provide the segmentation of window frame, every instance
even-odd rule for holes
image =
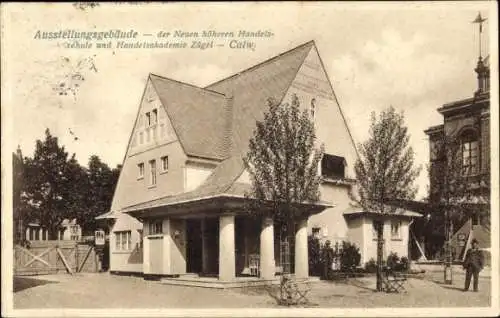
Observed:
[[[312,119],[315,119],[316,111],[316,98],[312,98],[311,100],[310,109],[310,114]]]
[[[157,172],[156,159],[151,159],[153,160],[149,160],[149,173],[150,177],[149,184],[150,187],[155,187],[157,183]]]
[[[402,225],[402,221],[400,220],[391,220],[391,240],[402,240],[402,235],[401,231]],[[398,229],[397,230],[397,233],[394,233],[394,228]],[[396,225],[398,226],[395,226]]]
[[[148,227],[148,235],[162,235],[163,233],[163,220],[159,219],[160,220],[153,220],[149,222]]]
[[[120,252],[128,252],[132,251],[132,249],[131,230],[127,230],[123,231],[118,231],[114,232],[115,236],[115,251]]]
[[[345,157],[339,156],[334,155],[325,153],[322,157],[319,163],[320,167],[320,174],[322,178],[333,180],[342,180],[346,179],[346,171],[347,163]],[[335,163],[334,160],[340,160],[340,162]],[[340,168],[340,164],[342,166],[341,170],[336,168]]]
[[[152,116],[151,125],[149,126],[156,126],[154,125],[158,124],[158,110],[157,108],[153,108],[151,112]]]
[[[169,156],[167,155],[160,157],[161,168],[160,173],[167,173],[169,169]],[[165,164],[166,161],[166,166]]]
[[[137,179],[139,180],[144,179],[145,168],[144,163],[145,162],[141,162],[137,164],[138,170],[138,174]]]

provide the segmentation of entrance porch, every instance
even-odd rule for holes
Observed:
[[[195,286],[209,284],[230,287],[236,287],[242,283],[246,286],[277,281],[276,275],[282,273],[282,264],[280,264],[280,241],[279,234],[272,219],[268,217],[252,217],[244,212],[244,198],[230,197],[207,201],[185,202],[179,206],[163,206],[128,212],[143,222],[143,234],[144,256],[143,271],[145,275],[163,276],[166,283],[190,285],[196,280]],[[308,216],[297,222],[294,239],[290,242],[292,262],[290,270],[298,278],[308,278],[307,222]],[[326,205],[304,205],[309,215],[323,210]]]

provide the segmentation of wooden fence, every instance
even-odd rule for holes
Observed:
[[[63,272],[71,274],[81,272],[98,272],[100,269],[100,262],[95,248],[92,244],[73,241],[30,241],[27,246],[15,245],[14,250],[14,275],[36,275],[51,274]]]

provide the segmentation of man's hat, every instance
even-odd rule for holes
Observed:
[[[474,243],[478,244],[478,243],[477,239],[473,239],[471,242],[471,244],[475,244]]]

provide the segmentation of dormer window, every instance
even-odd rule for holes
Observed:
[[[324,154],[321,163],[321,175],[326,178],[333,179],[345,179],[345,171],[346,161],[344,157],[337,156],[328,154]]]

